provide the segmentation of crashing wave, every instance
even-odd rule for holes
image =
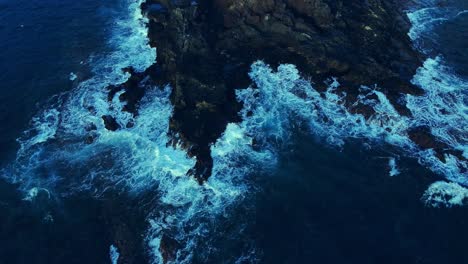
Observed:
[[[462,79],[458,77],[447,67],[443,63],[441,57],[433,59],[427,59],[424,64],[413,78],[413,83],[423,88],[425,92],[425,96],[407,96],[407,107],[411,110],[413,117],[413,126],[419,126],[423,125],[429,127],[433,136],[438,140],[445,143],[452,149],[462,151],[464,159],[468,158],[468,108],[466,105],[468,98],[468,81]],[[468,185],[468,178],[466,174],[468,167],[466,160],[462,160],[450,154],[445,155],[446,162],[445,163],[429,154],[424,156],[422,162],[430,166],[432,170],[442,175],[448,179],[459,183],[463,185]]]
[[[57,160],[64,160],[70,157],[70,162],[78,161],[95,150],[82,144],[82,138],[90,133],[86,130],[91,126],[96,126],[96,133],[106,135],[101,117],[110,111],[118,113],[121,119],[130,117],[120,109],[121,105],[109,106],[107,102],[107,86],[124,82],[129,78],[129,74],[122,72],[122,68],[131,66],[138,71],[143,71],[153,63],[156,58],[155,50],[149,47],[146,32],[146,20],[140,12],[140,5],[142,1],[128,1],[125,9],[117,15],[109,42],[111,49],[107,54],[90,59],[89,63],[93,65],[94,77],[80,83],[75,89],[68,93],[60,95],[54,104],[40,114],[33,118],[31,129],[25,132],[24,136],[19,139],[20,148],[17,154],[17,159],[11,171],[6,173],[6,177],[13,182],[22,183],[22,187],[26,190],[36,187],[47,188],[51,187],[60,180],[61,174],[52,167],[57,164]],[[49,168],[46,173],[39,173],[42,168]]]
[[[468,178],[465,173],[467,162],[447,153],[445,157],[445,162],[440,160],[434,151],[421,149],[408,137],[408,132],[413,128],[424,126],[430,127],[435,138],[447,144],[454,149],[463,150],[466,156],[466,134],[468,122],[465,100],[466,82],[442,71],[442,67],[437,60],[428,60],[414,78],[414,82],[427,92],[422,96],[406,95],[407,106],[412,113],[411,117],[400,116],[379,88],[361,87],[361,94],[353,105],[365,104],[372,107],[375,113],[369,118],[351,112],[345,105],[344,99],[347,94],[336,92],[339,84],[336,80],[332,81],[327,91],[321,94],[313,88],[310,82],[303,79],[294,65],[280,65],[276,72],[262,62],[254,63],[250,75],[256,87],[237,91],[238,100],[245,104],[242,113],[243,121],[238,124],[229,124],[225,133],[212,148],[216,173],[218,164],[223,164],[224,171],[231,167],[238,168],[238,164],[244,164],[242,171],[248,168],[266,168],[275,164],[277,160],[277,152],[287,145],[294,129],[305,127],[314,135],[319,135],[332,145],[342,146],[347,139],[357,138],[373,142],[375,147],[384,142],[397,147],[408,156],[416,158],[424,165],[448,179],[463,185],[468,184]],[[398,173],[395,166],[391,166],[394,174]]]
[[[462,149],[465,145],[467,120],[464,105],[464,95],[460,93],[465,89],[466,82],[450,74],[444,75],[438,60],[428,60],[414,78],[413,82],[427,91],[423,96],[406,95],[407,106],[412,113],[411,117],[399,115],[387,98],[377,87],[361,87],[361,94],[353,106],[364,104],[372,107],[375,113],[369,118],[351,112],[345,105],[346,94],[338,92],[339,82],[332,80],[327,91],[321,93],[314,89],[310,82],[302,78],[299,72],[294,65],[280,65],[276,71],[261,61],[252,64],[250,76],[254,84],[251,88],[237,90],[237,99],[245,105],[241,112],[242,122],[229,124],[221,138],[211,147],[214,163],[213,176],[208,183],[222,179],[224,186],[245,186],[248,181],[245,177],[253,172],[274,168],[278,160],[278,153],[287,147],[295,130],[302,129],[321,137],[330,144],[341,147],[349,139],[360,139],[370,142],[372,146],[379,147],[383,142],[397,147],[408,156],[416,158],[425,166],[453,181],[463,184],[468,183],[464,171],[467,162],[451,155],[446,155],[445,162],[441,161],[432,150],[424,150],[419,147],[409,138],[408,133],[411,129],[422,125],[431,127],[435,138],[456,149]],[[389,163],[391,176],[399,173],[395,160],[391,159]],[[434,111],[444,111],[446,116],[434,116]],[[464,188],[456,183],[451,184],[459,186],[458,190]],[[434,74],[443,74],[435,79]]]
[[[465,204],[465,201],[468,197],[468,189],[465,188],[456,183],[453,183],[438,181],[429,186],[423,195],[422,200],[427,206],[434,207],[446,207],[461,206]]]
[[[408,106],[412,111],[416,121],[426,124],[430,127],[432,135],[455,150],[461,151],[465,161],[450,154],[445,156],[445,164],[435,157],[428,157],[423,162],[432,168],[432,170],[441,174],[450,180],[466,186],[468,182],[468,166],[466,160],[468,156],[468,108],[466,102],[468,102],[468,81],[456,75],[444,62],[443,57],[439,55],[434,58],[427,59],[414,77],[412,82],[424,89],[426,93],[424,97],[407,96]],[[408,16],[412,25],[409,35],[416,46],[426,54],[431,53],[428,47],[435,46],[437,35],[433,32],[436,27],[464,15],[468,14],[468,10],[461,10],[454,7],[446,7],[438,6],[439,0],[422,1],[418,9],[408,12]],[[433,187],[429,187],[428,192]]]
[[[437,46],[437,37],[432,30],[445,23],[454,20],[460,16],[468,14],[468,10],[461,10],[452,6],[446,6],[438,0],[430,0],[428,1],[420,1],[415,8],[407,13],[407,14],[412,26],[408,34],[411,39],[416,46],[418,48],[427,53],[431,52],[432,47]]]

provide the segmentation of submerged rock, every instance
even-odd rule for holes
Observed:
[[[105,127],[107,130],[114,131],[118,130],[120,127],[120,126],[117,122],[115,118],[109,115],[104,115],[103,117],[102,115],[103,122],[104,120]]]

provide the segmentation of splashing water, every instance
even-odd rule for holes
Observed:
[[[111,260],[111,264],[117,264],[118,262],[118,258],[119,260],[120,255],[118,251],[117,247],[116,247],[113,245],[111,245],[109,249],[109,255]]]
[[[447,207],[460,206],[464,204],[464,200],[468,198],[468,190],[461,186],[456,183],[450,183],[446,182],[438,181],[429,186],[429,187],[423,195],[422,200],[427,206],[434,207]]]
[[[430,53],[435,46],[437,46],[437,36],[433,32],[437,27],[445,23],[453,20],[468,13],[468,10],[461,10],[452,6],[448,6],[444,7],[440,0],[430,0],[428,1],[420,1],[415,9],[408,12],[407,14],[412,26],[408,34],[416,47],[426,53]]]
[[[417,72],[413,79],[413,83],[424,89],[426,94],[422,97],[407,96],[408,108],[413,109],[412,113],[415,117],[415,121],[428,126],[435,137],[452,148],[462,152],[465,160],[461,160],[453,155],[445,155],[446,164],[433,157],[428,157],[422,161],[434,171],[443,175],[450,180],[466,186],[468,182],[467,168],[468,148],[467,144],[468,140],[468,109],[467,105],[468,99],[468,81],[456,75],[451,68],[445,65],[444,59],[440,54],[433,58],[428,58]],[[436,27],[464,15],[468,14],[468,10],[463,10],[452,7],[443,7],[437,6],[439,1],[422,2],[420,8],[407,13],[412,25],[409,35],[416,46],[424,53],[428,54],[432,53],[431,47],[436,46],[438,36],[433,32]],[[432,185],[426,193],[431,193]],[[445,190],[455,190],[453,187]],[[431,197],[427,195],[423,196],[427,198]],[[428,205],[433,204],[428,201]]]
[[[389,174],[391,177],[396,176],[400,174],[400,171],[399,171],[396,163],[396,159],[394,158],[390,158],[389,161],[389,167],[390,169]]]
[[[156,58],[155,50],[149,47],[147,42],[145,25],[146,21],[141,14],[139,7],[142,1],[128,1],[126,10],[116,18],[109,43],[112,51],[97,57],[91,58],[89,63],[93,65],[95,76],[81,83],[72,91],[68,94],[63,94],[47,109],[33,119],[31,129],[27,131],[23,137],[18,140],[20,144],[16,162],[11,173],[7,173],[7,177],[14,182],[23,183],[22,188],[32,188],[36,185],[47,188],[58,182],[61,176],[54,168],[58,160],[67,160],[79,162],[92,152],[92,147],[83,144],[83,137],[89,135],[88,127],[92,125],[96,126],[96,135],[106,135],[101,117],[109,112],[113,112],[119,115],[119,120],[130,119],[130,114],[121,112],[120,105],[110,106],[107,101],[107,86],[124,82],[128,79],[129,75],[122,72],[122,68],[130,66],[139,71],[143,71],[153,63]],[[48,167],[49,171],[44,175],[37,173],[43,167]]]

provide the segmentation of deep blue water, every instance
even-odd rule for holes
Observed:
[[[77,83],[70,80],[70,73],[75,73],[81,78],[88,76],[91,68],[87,62],[92,55],[107,52],[110,48],[107,42],[110,34],[109,25],[114,23],[113,14],[121,9],[119,1],[98,1],[92,0],[74,1],[52,0],[0,0],[0,162],[3,167],[14,158],[19,145],[16,141],[28,127],[31,119],[38,111],[54,101],[54,97],[73,88]],[[101,209],[93,200],[85,198],[71,198],[66,201],[43,201],[37,204],[24,203],[22,194],[16,191],[18,186],[7,184],[1,179],[0,184],[0,207],[1,211],[0,230],[0,263],[106,263],[108,259],[109,237],[102,222]],[[46,218],[54,214],[54,218]]]
[[[468,55],[466,51],[466,41],[468,38],[468,21],[466,11],[468,8],[468,2],[461,0],[457,0],[450,6],[455,6],[458,14],[455,18],[448,21],[435,28],[434,32],[435,34],[435,42],[430,44],[437,53],[442,53],[449,63],[457,72],[459,74],[466,77],[468,76],[468,66],[467,68]]]
[[[392,141],[375,143],[375,131],[358,131],[358,139],[345,140],[343,145],[331,144],[347,137],[332,125],[311,122],[317,131],[323,128],[327,135],[299,132],[281,123],[290,111],[297,111],[288,101],[279,103],[272,112],[281,116],[269,116],[259,110],[253,101],[254,116],[272,121],[267,128],[276,128],[271,132],[250,120],[240,126],[231,126],[214,149],[215,161],[214,175],[203,189],[182,175],[194,163],[179,149],[168,148],[166,133],[171,110],[166,92],[154,91],[144,100],[136,127],[111,134],[100,127],[100,114],[118,107],[118,103],[110,107],[101,102],[101,83],[110,84],[125,79],[114,66],[133,66],[143,70],[154,52],[146,48],[140,33],[121,26],[126,20],[132,28],[138,28],[128,10],[129,1],[0,0],[0,163],[6,168],[0,182],[0,263],[111,263],[112,251],[130,263],[158,262],[160,239],[164,234],[178,239],[182,249],[180,260],[199,263],[292,263],[468,263],[465,246],[468,242],[468,209],[463,206],[434,208],[426,205],[422,197],[430,184],[449,176],[420,161],[425,157],[403,151]],[[451,18],[437,24],[419,40],[430,57],[441,56],[444,65],[450,67],[454,75],[439,75],[428,79],[449,78],[448,86],[461,89],[461,95],[466,95],[468,72],[468,14],[452,15],[442,14]],[[265,150],[254,150],[247,146],[249,132],[263,136]],[[80,125],[97,124],[96,142],[90,145],[83,144],[88,135]],[[450,13],[457,14],[468,8],[465,1],[449,1]],[[467,112],[455,113],[457,124],[447,123],[454,128],[464,127],[463,119]],[[398,175],[389,177],[391,158],[396,161]],[[272,95],[265,80],[264,87],[266,102]],[[268,80],[276,84],[285,80],[271,75]],[[466,142],[457,137],[454,144],[466,148]],[[451,107],[465,105],[464,96]],[[77,74],[77,80],[70,80],[70,73]],[[127,121],[132,117],[122,115],[120,120]],[[455,182],[463,183],[466,178],[456,178]],[[265,68],[259,66],[259,77]],[[289,142],[281,148],[281,140]],[[87,110],[92,106],[97,114]],[[436,63],[435,72],[442,67]],[[438,118],[431,123],[439,125]]]
[[[87,67],[85,63],[92,54],[101,52],[106,49],[106,40],[109,35],[107,25],[112,22],[112,7],[117,7],[118,1],[97,1],[87,0],[83,1],[35,0],[30,1],[20,0],[0,0],[0,78],[2,82],[0,96],[0,119],[1,125],[0,156],[3,163],[16,147],[15,141],[19,134],[26,129],[29,121],[38,109],[38,105],[44,104],[49,98],[72,88],[73,84],[69,79],[69,74],[76,71],[86,75]]]
[[[468,232],[465,209],[456,208],[435,210],[424,206],[420,199],[427,185],[437,177],[428,170],[420,167],[415,161],[400,159],[399,164],[405,170],[397,176],[389,177],[386,157],[390,154],[386,151],[381,152],[360,150],[360,145],[351,145],[343,152],[328,148],[307,137],[300,137],[293,154],[289,153],[273,177],[262,183],[266,190],[257,196],[258,204],[256,215],[256,237],[264,251],[265,263],[444,263],[466,262],[467,258],[461,246],[467,241]]]

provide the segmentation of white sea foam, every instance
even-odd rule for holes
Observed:
[[[443,6],[439,0],[433,1],[421,1],[415,9],[408,12],[407,15],[412,25],[412,26],[408,34],[416,46],[420,49],[426,52],[430,51],[437,41],[437,37],[433,31],[436,27],[468,13],[468,10],[460,10],[452,6]]]
[[[422,97],[407,96],[407,106],[411,109],[414,116],[415,125],[425,125],[431,129],[431,133],[439,140],[447,144],[451,149],[461,151],[464,158],[468,158],[468,109],[467,105],[468,99],[468,81],[456,75],[444,62],[440,55],[426,60],[413,79],[413,83],[424,89],[426,94]],[[460,10],[453,7],[440,7],[435,5],[440,1],[430,1],[426,3],[421,3],[421,7],[408,13],[412,26],[409,35],[417,47],[427,54],[431,46],[426,43],[428,40],[433,41],[438,37],[433,33],[436,27],[446,22],[467,14],[468,10]],[[459,184],[468,185],[468,176],[466,172],[468,168],[467,162],[449,154],[445,156],[445,163],[434,157],[433,153],[429,151],[420,161],[434,171]],[[445,188],[445,192],[454,191],[453,197],[457,197],[458,189],[463,188],[457,184],[458,188]],[[431,189],[440,190],[434,186],[443,186],[439,183],[430,187],[423,197],[430,198],[427,193],[432,193]],[[448,204],[440,202],[439,205]],[[459,203],[450,203],[454,205]]]
[[[96,151],[81,143],[84,137],[90,133],[85,129],[91,125],[97,126],[95,138],[107,133],[104,128],[104,124],[101,117],[107,114],[118,116],[120,123],[130,120],[130,114],[120,111],[123,105],[115,100],[110,105],[107,101],[107,86],[124,82],[130,75],[122,72],[122,68],[131,66],[138,71],[143,71],[156,60],[156,51],[149,46],[146,31],[146,20],[142,15],[140,9],[141,0],[137,1],[126,0],[126,9],[116,13],[116,21],[113,25],[109,42],[110,51],[103,55],[95,57],[90,60],[93,66],[94,77],[82,82],[68,94],[62,95],[59,101],[32,119],[32,128],[25,133],[24,137],[19,139],[20,147],[14,172],[8,176],[15,182],[23,182],[24,189],[29,189],[31,185],[35,185],[34,181],[38,181],[46,186],[51,185],[62,177],[55,171],[49,171],[47,175],[39,177],[35,172],[45,167],[51,167],[56,160],[63,160],[67,158],[79,161],[80,157]]]
[[[391,177],[396,176],[400,174],[400,171],[399,171],[396,163],[396,159],[394,158],[390,158],[389,161],[389,167],[390,169],[389,174]]]
[[[430,127],[435,138],[456,150],[463,150],[466,156],[466,145],[468,122],[466,106],[466,82],[452,74],[437,60],[427,60],[412,81],[427,92],[421,96],[406,95],[407,106],[412,113],[412,117],[400,116],[385,96],[377,87],[362,87],[361,92],[353,106],[364,104],[372,107],[375,112],[369,119],[359,114],[354,114],[344,106],[344,94],[338,94],[336,88],[340,85],[335,80],[331,83],[328,90],[322,94],[316,91],[308,81],[301,78],[299,73],[293,65],[280,65],[276,72],[262,62],[254,63],[250,75],[257,87],[238,91],[238,99],[244,103],[243,123],[228,125],[225,134],[212,148],[216,171],[218,164],[223,164],[222,168],[226,170],[239,160],[251,167],[250,162],[263,166],[275,164],[277,151],[286,145],[294,128],[308,126],[311,133],[320,136],[331,144],[342,146],[346,139],[357,138],[369,141],[376,147],[383,142],[399,147],[405,155],[416,158],[424,165],[447,178],[461,184],[468,184],[468,177],[464,171],[467,167],[467,162],[449,154],[445,156],[446,162],[441,161],[432,150],[422,150],[409,139],[408,130],[421,126]],[[391,162],[392,174],[397,174],[396,164]]]
[[[301,127],[307,126],[311,133],[323,136],[330,143],[342,147],[345,138],[358,138],[383,140],[396,144],[409,144],[404,131],[409,127],[406,117],[401,117],[383,94],[375,88],[365,87],[361,88],[362,93],[354,105],[365,104],[373,107],[376,113],[367,119],[361,115],[351,113],[344,105],[345,93],[336,93],[339,83],[335,80],[331,83],[327,91],[322,94],[316,91],[308,81],[303,79],[294,65],[280,65],[276,72],[262,62],[256,62],[252,67],[250,75],[252,79],[257,85],[258,89],[249,88],[238,92],[238,97],[244,104],[244,122],[240,124],[246,135],[252,135],[256,140],[256,144],[262,145],[272,153],[283,145],[288,144],[292,130]],[[370,99],[373,94],[378,99]]]
[[[71,81],[75,81],[78,77],[75,73],[71,72],[69,75],[69,80]]]
[[[242,180],[248,171],[239,163],[243,155],[247,153],[238,148],[244,143],[248,145],[247,141],[243,141],[235,133],[231,133],[223,146],[217,145],[214,152],[214,165],[213,174],[205,184],[201,185],[193,178],[183,174],[179,176],[173,173],[161,179],[158,190],[161,196],[159,201],[165,206],[171,208],[166,211],[160,210],[154,213],[150,218],[150,229],[147,235],[147,242],[151,249],[152,257],[155,263],[164,263],[160,248],[164,233],[177,240],[182,247],[177,253],[174,263],[191,263],[196,247],[202,244],[208,244],[212,236],[217,234],[210,233],[217,218],[227,216],[229,207],[245,195],[248,188]],[[235,158],[237,160],[229,160],[229,163],[223,163],[227,156]]]
[[[47,198],[49,198],[51,197],[50,193],[47,189],[34,187],[28,191],[23,199],[25,201],[33,202],[39,194],[40,192],[44,192],[47,196]]]
[[[413,41],[416,41],[422,37],[427,37],[427,34],[435,27],[449,20],[451,16],[450,10],[446,8],[436,7],[431,6],[418,9],[408,13],[408,16],[412,25],[412,27],[408,33],[410,37]]]
[[[21,147],[24,148],[28,148],[34,145],[42,143],[54,138],[60,121],[59,118],[60,113],[56,108],[52,108],[46,110],[40,115],[32,119],[32,129],[26,132],[31,133],[32,137],[26,141],[22,142]]]
[[[109,255],[111,262],[111,264],[117,264],[118,262],[119,256],[120,258],[120,253],[118,251],[117,247],[113,245],[111,245],[109,249]]]
[[[460,206],[465,204],[465,201],[468,197],[468,189],[465,188],[456,183],[448,182],[438,181],[429,186],[422,198],[423,202],[428,206],[433,207],[447,207]]]
[[[423,66],[417,72],[413,79],[413,83],[423,88],[425,92],[425,96],[407,96],[407,106],[413,113],[412,126],[425,126],[430,128],[432,134],[438,140],[445,143],[454,150],[458,150],[462,152],[464,157],[467,158],[468,126],[468,108],[466,104],[467,100],[468,82],[456,76],[448,67],[444,65],[441,58],[427,59]],[[444,163],[434,157],[433,153],[429,152],[422,156],[422,162],[427,165],[433,170],[451,180],[464,185],[468,185],[468,177],[464,171],[468,168],[467,162],[459,159],[453,155],[447,154],[445,158],[448,161]]]

